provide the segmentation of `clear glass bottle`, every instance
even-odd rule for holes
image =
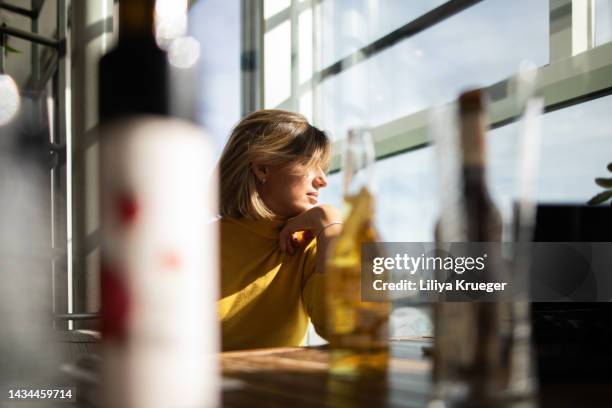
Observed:
[[[388,323],[390,307],[388,301],[378,302],[363,302],[361,296],[361,243],[377,241],[377,233],[374,227],[373,169],[375,157],[370,131],[364,128],[349,130],[343,153],[344,191],[343,217],[344,221],[342,233],[330,245],[326,267],[327,281],[326,292],[329,340],[332,351],[331,372],[335,374],[353,376],[386,370],[388,362]]]

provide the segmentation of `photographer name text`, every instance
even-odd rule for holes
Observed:
[[[416,290],[430,292],[463,291],[477,291],[491,293],[498,291],[504,291],[509,283],[505,282],[469,282],[465,280],[456,280],[453,282],[443,282],[433,279],[415,281],[403,280],[396,282],[386,282],[379,279],[373,281],[373,288],[377,291],[414,291]]]

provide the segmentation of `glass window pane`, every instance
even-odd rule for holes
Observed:
[[[541,67],[549,62],[549,8],[547,0],[518,0],[511,2],[500,0],[490,0],[478,4],[416,35],[321,83],[321,125],[337,137],[342,136],[357,118],[362,118],[373,127],[452,99],[466,87],[491,85],[514,74],[522,61],[529,60]]]
[[[222,2],[216,1],[200,1],[194,3],[189,12],[189,32],[200,42],[202,56],[199,61],[199,81],[198,117],[199,121],[207,130],[213,141],[217,155],[219,157],[232,128],[240,120],[240,107],[241,93],[240,80],[241,76],[239,55],[241,50],[240,37],[240,0],[231,0]],[[218,46],[223,43],[223,47]]]
[[[337,172],[327,176],[328,185],[324,188],[320,190],[320,202],[323,203],[330,204],[340,209],[342,205],[342,176],[341,172]]]
[[[538,202],[555,202],[584,204],[603,189],[593,181],[599,177],[612,178],[606,167],[612,160],[612,122],[608,112],[612,111],[612,96],[607,96],[543,115],[543,134],[539,167],[537,198]],[[376,165],[377,195],[376,219],[384,241],[431,241],[440,206],[437,185],[434,147],[428,147],[379,161]],[[493,198],[500,210],[515,197],[518,156],[518,124],[515,122],[489,132],[487,139],[488,181]],[[341,174],[337,173],[329,177],[329,186],[322,190],[321,201],[335,205],[341,203]]]
[[[438,212],[437,186],[435,171],[433,167],[435,152],[431,146],[408,153],[377,161],[375,171],[376,223],[383,241],[412,241],[419,242],[433,240],[433,228]],[[328,186],[321,190],[321,202],[339,206],[342,202],[341,180],[342,176],[341,172],[328,176]]]
[[[282,11],[290,6],[291,0],[264,0],[264,19],[267,19],[272,16]]]
[[[313,22],[312,15],[313,17],[312,9],[310,8],[300,14],[298,20],[299,42],[299,83],[303,83],[312,77],[313,71]]]
[[[323,68],[341,59],[431,10],[447,1],[445,0],[420,0],[416,1],[396,0],[326,0],[321,3],[322,11],[322,52],[321,56]]]
[[[291,96],[291,29],[290,20],[287,20],[273,29],[265,33],[264,38],[264,104],[266,108],[272,108],[277,106]]]
[[[589,199],[602,190],[594,181],[597,177],[612,177],[606,168],[607,164],[612,162],[612,122],[608,113],[612,110],[612,96],[608,96],[546,114],[543,118],[543,135],[539,170],[537,199],[541,202],[563,202],[581,204],[586,204]],[[491,172],[490,176],[492,189],[497,201],[501,201],[506,196],[512,196],[516,172],[516,135],[517,123],[491,131],[490,144]]]
[[[612,0],[595,0],[595,44],[600,45],[610,41],[612,41]]]
[[[313,95],[311,91],[308,91],[302,95],[299,100],[299,112],[307,118],[309,122],[313,122]]]

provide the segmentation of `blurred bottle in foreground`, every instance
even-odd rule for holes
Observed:
[[[456,399],[476,399],[487,393],[488,381],[494,381],[500,350],[497,336],[499,320],[499,305],[495,302],[483,302],[475,301],[455,302],[441,301],[434,304],[434,383],[443,398]],[[460,184],[457,213],[453,218],[461,218],[461,223],[454,219],[455,229],[451,236],[450,228],[441,222],[436,227],[436,238],[437,242],[500,242],[502,229],[501,216],[490,197],[486,183],[486,155],[485,144],[486,120],[481,91],[475,90],[461,94],[459,101],[459,143],[460,159],[457,180]]]
[[[0,407],[27,406],[49,406],[39,402],[26,402],[17,398],[10,399],[9,390],[67,385],[58,369],[66,357],[58,342],[52,319],[56,297],[54,289],[52,263],[62,255],[59,250],[55,253],[51,245],[52,215],[49,205],[50,193],[58,194],[58,190],[52,189],[49,182],[48,122],[43,119],[46,115],[44,93],[23,93],[21,110],[11,123],[0,126],[0,283],[0,326],[2,330],[0,343]]]
[[[153,26],[155,4],[153,0],[120,1],[120,34],[118,46],[102,58],[100,65],[101,168],[102,234],[103,240],[101,282],[102,291],[103,385],[104,407],[206,407],[218,405],[218,366],[215,355],[218,349],[216,302],[218,289],[217,234],[208,222],[210,214],[216,213],[216,189],[207,173],[212,166],[212,150],[203,131],[183,120],[169,118],[167,57],[156,45]]]
[[[512,402],[530,395],[516,393],[514,388],[513,361],[517,361],[512,354],[518,350],[513,344],[513,308],[513,302],[498,299],[451,302],[447,299],[434,304],[434,363],[433,378],[437,397],[454,406],[513,406]],[[491,199],[486,182],[486,118],[482,90],[473,90],[462,94],[459,99],[460,164],[456,178],[461,186],[458,190],[452,216],[442,217],[436,228],[436,239],[439,243],[458,242],[487,243],[488,254],[487,267],[479,278],[484,281],[496,281],[501,275],[507,283],[509,276],[508,265],[501,257],[502,221],[500,213]]]
[[[344,222],[342,233],[331,245],[329,250],[326,269],[327,279],[326,293],[329,341],[332,352],[331,370],[332,374],[356,376],[370,372],[383,371],[387,368],[389,355],[388,348],[388,323],[390,308],[388,302],[363,302],[361,298],[361,243],[377,241],[377,235],[374,225],[373,167],[375,158],[371,134],[368,129],[354,129],[349,131],[343,152],[344,192],[343,218]]]

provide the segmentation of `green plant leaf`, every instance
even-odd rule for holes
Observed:
[[[602,192],[596,195],[592,198],[591,198],[587,204],[590,205],[597,205],[602,203],[606,201],[612,197],[612,189],[610,189]]]
[[[607,165],[607,169],[611,172],[612,172],[612,163],[610,163]]]
[[[595,180],[596,184],[604,188],[612,188],[612,178],[596,178]]]
[[[8,45],[5,45],[6,52],[9,53],[21,53],[21,51]]]

